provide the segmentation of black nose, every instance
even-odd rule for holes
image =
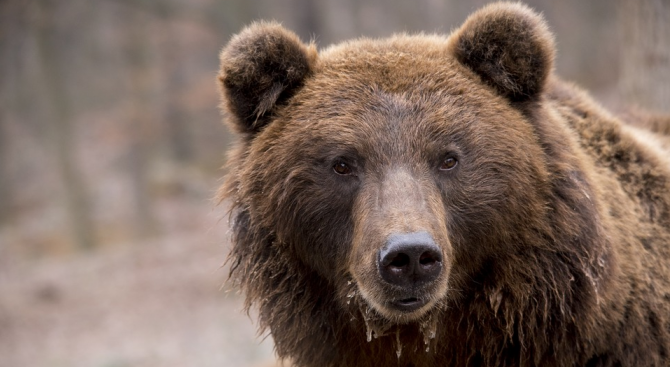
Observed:
[[[433,281],[438,277],[442,269],[442,254],[439,247],[435,243],[431,235],[426,232],[412,232],[414,233],[396,234],[390,236],[385,246],[379,251],[378,262],[378,266],[381,277],[387,282],[391,284],[407,288]]]

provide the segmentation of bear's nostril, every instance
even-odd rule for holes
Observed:
[[[400,253],[391,259],[391,261],[389,264],[389,266],[400,268],[408,266],[410,262],[410,260],[409,256],[403,253]]]
[[[437,262],[441,261],[436,254],[432,252],[426,251],[421,255],[419,259],[419,263],[422,265],[431,265]]]

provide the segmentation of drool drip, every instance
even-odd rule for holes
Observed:
[[[366,338],[367,342],[371,342],[373,338],[377,339],[377,338],[382,336],[387,335],[388,330],[392,327],[392,324],[386,322],[380,317],[376,315],[374,311],[369,308],[370,307],[365,306],[365,311],[361,311],[366,327]]]
[[[426,346],[425,352],[426,350],[427,354],[430,350],[431,343],[436,337],[436,333],[438,321],[438,313],[434,311],[430,316],[420,323],[420,330],[423,335],[424,339],[424,343]]]
[[[351,301],[352,298],[356,296],[357,293],[356,290],[353,290],[349,292],[346,297],[347,297],[347,302],[346,300],[347,305],[349,305]]]
[[[396,353],[398,360],[400,359],[402,352],[402,345],[400,341],[400,327],[396,327]]]
[[[358,297],[352,298],[358,301],[359,309],[365,323],[366,327],[366,338],[367,342],[371,342],[373,338],[377,338],[386,335],[389,330],[394,324],[389,322],[379,315],[372,309],[363,301]]]

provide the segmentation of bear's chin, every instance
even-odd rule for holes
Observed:
[[[406,324],[418,322],[426,318],[435,311],[437,312],[440,308],[446,295],[446,289],[435,292],[424,292],[418,295],[396,297],[379,292],[373,291],[359,285],[358,289],[361,299],[359,302],[361,312],[366,319],[377,319],[381,318],[393,324]]]

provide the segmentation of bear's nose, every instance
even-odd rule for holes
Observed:
[[[434,281],[439,275],[442,269],[442,253],[430,234],[424,231],[411,233],[395,234],[390,236],[385,246],[379,251],[378,260],[378,268],[382,279],[391,284],[405,288],[409,288]]]

